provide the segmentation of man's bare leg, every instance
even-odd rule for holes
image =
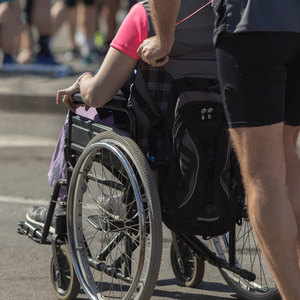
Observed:
[[[297,140],[299,136],[300,126],[296,127],[292,126],[287,126],[287,124],[284,128],[284,142],[285,156],[287,168],[287,188],[288,196],[291,202],[294,212],[296,216],[296,220],[298,221],[298,252],[299,266],[300,264],[300,196],[299,198],[300,192],[300,162],[299,155],[297,152]]]
[[[297,223],[293,208],[299,201],[300,194],[296,192],[297,188],[294,181],[291,177],[297,172],[297,178],[299,178],[299,161],[297,164],[298,172],[294,169],[286,170],[295,159],[295,155],[288,154],[290,148],[291,141],[295,139],[296,132],[280,123],[273,125],[249,128],[240,128],[230,129],[230,133],[239,158],[243,175],[248,201],[248,206],[250,219],[259,244],[272,272],[280,292],[284,300],[300,300],[300,291],[299,287],[300,279],[300,275],[296,245],[298,232]],[[289,194],[287,191],[287,184],[289,188]],[[298,188],[299,190],[299,182],[297,182]],[[293,196],[293,200],[288,198]]]

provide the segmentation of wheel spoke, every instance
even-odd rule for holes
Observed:
[[[70,198],[71,204],[68,208],[71,215],[68,224],[71,228],[68,232],[71,247],[80,281],[87,294],[94,299],[149,299],[152,295],[159,269],[162,246],[161,215],[157,190],[147,163],[144,156],[134,142],[111,133],[99,134],[96,140],[92,141],[79,159],[75,167],[70,184]]]
[[[226,270],[221,270],[222,275],[230,287],[240,296],[244,299],[255,300],[277,300],[281,299],[273,278],[269,270],[265,260],[261,252],[257,243],[249,220],[245,218],[241,226],[236,225],[236,266],[243,269],[253,272],[256,276],[256,279],[253,283],[236,274]],[[216,252],[218,256],[222,257],[223,259],[228,260],[229,256],[229,241],[228,234],[211,239],[210,244],[211,249]]]

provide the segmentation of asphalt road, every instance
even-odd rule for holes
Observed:
[[[49,264],[51,253],[51,247],[47,245],[40,245],[23,236],[17,234],[17,222],[25,219],[26,210],[33,205],[43,205],[49,202],[51,190],[47,180],[47,173],[54,147],[65,117],[63,114],[31,114],[5,113],[0,111],[0,231],[0,300],[35,300],[39,299],[48,300],[56,299],[51,289],[49,274]],[[152,299],[156,300],[167,299],[209,300],[226,299],[236,299],[235,295],[226,284],[217,269],[206,264],[206,270],[203,282],[196,288],[192,289],[178,286],[171,269],[169,253],[171,239],[169,232],[165,228],[164,233],[164,241],[163,256],[160,273]],[[77,299],[88,299],[82,290]]]

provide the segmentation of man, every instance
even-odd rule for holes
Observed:
[[[267,0],[263,1],[253,0],[217,0],[212,3],[216,14],[216,21],[214,41],[216,46],[220,80],[230,133],[241,165],[248,201],[249,216],[259,244],[267,260],[283,299],[288,300],[300,300],[300,269],[300,161],[296,151],[296,143],[300,129],[300,0]],[[167,55],[174,39],[174,28],[180,0],[151,0],[157,36],[144,42],[137,51],[142,59],[154,66],[160,66],[168,61]]]

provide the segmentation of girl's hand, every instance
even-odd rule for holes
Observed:
[[[75,104],[72,99],[72,95],[79,92],[76,81],[74,84],[69,87],[65,89],[60,90],[57,92],[56,101],[57,104],[64,103],[65,106],[69,109],[74,112],[76,112],[76,109],[81,106],[84,106],[84,104]]]

